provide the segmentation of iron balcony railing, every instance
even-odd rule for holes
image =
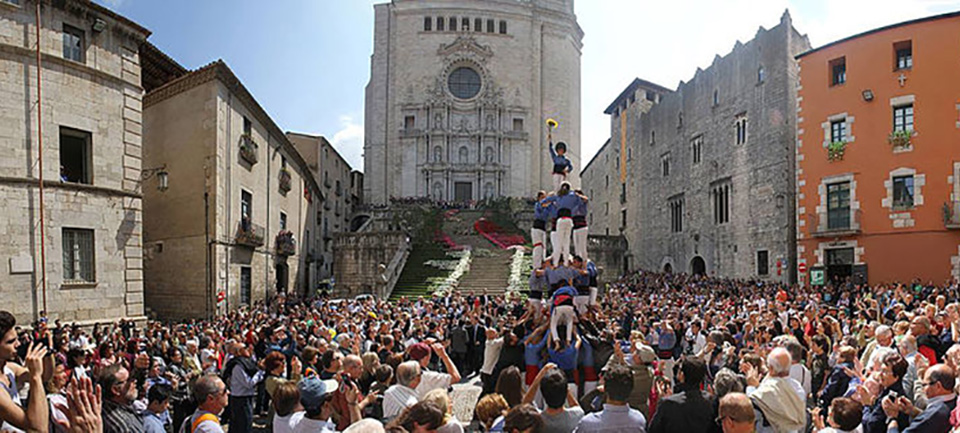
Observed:
[[[252,223],[246,218],[245,218],[239,222],[235,242],[238,244],[256,248],[264,245],[265,230],[262,226]]]
[[[816,229],[813,233],[813,237],[834,237],[854,235],[861,233],[861,209],[852,210],[846,209],[844,210],[835,210],[819,215]]]

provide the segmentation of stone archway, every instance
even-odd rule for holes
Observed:
[[[663,272],[667,274],[672,274],[673,270],[672,265],[671,263],[666,263],[663,267]]]
[[[366,214],[361,214],[354,216],[350,223],[349,227],[349,231],[354,232],[358,230],[370,219],[370,215]]]
[[[705,262],[703,258],[699,256],[695,256],[690,263],[691,274],[699,276],[705,276],[706,272],[706,267]]]

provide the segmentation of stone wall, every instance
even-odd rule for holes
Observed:
[[[792,281],[795,260],[794,219],[794,181],[790,168],[794,166],[795,96],[796,53],[809,48],[809,43],[793,29],[789,14],[784,14],[779,25],[769,30],[759,29],[754,39],[744,44],[737,42],[732,52],[724,57],[717,57],[708,69],[698,71],[689,83],[681,83],[676,91],[666,95],[641,119],[640,127],[645,138],[635,145],[637,185],[628,187],[637,199],[629,201],[639,206],[640,217],[628,224],[630,244],[641,268],[693,272],[695,263],[700,261],[709,275],[743,278],[755,277],[779,281]],[[719,187],[729,190],[728,221],[716,220],[713,193]],[[682,226],[679,231],[672,227],[672,206],[682,202]],[[760,250],[768,252],[767,275],[759,275],[758,259]],[[737,122],[746,123],[746,133],[737,139]],[[700,160],[694,158],[694,142],[700,142]],[[777,275],[777,261],[787,272]],[[664,172],[664,160],[669,163],[669,174]]]
[[[629,259],[627,256],[629,249],[625,238],[621,236],[590,235],[588,238],[588,253],[589,257],[595,264],[600,272],[598,277],[600,284],[608,283],[619,278],[629,266]]]
[[[157,187],[149,180],[141,181],[141,110],[140,63],[137,49],[150,32],[102,7],[89,2],[69,1],[44,6],[41,13],[42,109],[45,238],[40,239],[38,135],[35,1],[23,0],[19,6],[0,1],[0,188],[0,201],[8,215],[0,220],[0,234],[5,238],[0,248],[0,304],[23,322],[33,320],[43,308],[43,282],[45,274],[47,311],[50,318],[83,323],[143,317],[143,289],[141,235],[141,189]],[[93,281],[65,281],[64,260],[76,261],[76,255],[64,251],[63,229],[93,230]],[[85,169],[88,178],[81,183],[60,182],[61,128],[71,128],[89,136]],[[65,60],[63,50],[64,24],[84,31],[81,61]],[[90,25],[97,18],[107,23],[103,32],[93,32]],[[45,260],[41,260],[41,243],[45,248]]]
[[[809,42],[793,28],[789,14],[784,14],[778,26],[768,30],[760,28],[754,39],[744,44],[738,41],[729,55],[716,57],[706,70],[698,69],[690,83],[681,82],[675,91],[661,92],[656,86],[631,84],[606,111],[611,115],[611,138],[594,159],[584,176],[587,194],[591,196],[591,234],[613,234],[621,227],[633,258],[628,267],[691,273],[696,262],[709,275],[743,278],[757,277],[777,281],[794,281],[791,271],[795,262],[794,183],[790,168],[794,166],[795,96],[797,66],[793,56],[809,48]],[[716,218],[714,191],[729,190],[728,221]],[[767,275],[758,275],[759,251],[768,253]],[[682,202],[680,227],[672,227],[673,207]],[[738,141],[737,122],[746,122],[746,132]],[[626,168],[623,186],[619,183],[621,164]],[[627,143],[621,151],[621,137]]]
[[[430,196],[445,200],[455,200],[457,184],[469,187],[473,200],[488,196],[528,197],[550,186],[549,159],[543,127],[545,119],[552,116],[561,122],[554,140],[568,142],[574,170],[570,178],[579,185],[580,91],[580,44],[582,33],[572,12],[572,2],[451,1],[441,7],[427,3],[404,0],[375,6],[374,47],[365,105],[365,197],[372,203],[385,204],[390,197]],[[448,75],[463,66],[479,73],[482,86],[475,98],[454,98],[447,87]],[[445,30],[423,28],[425,17],[435,23],[438,16],[444,18]],[[494,32],[487,32],[486,20],[495,21]],[[456,30],[449,29],[449,17],[456,17]],[[484,24],[481,32],[475,29],[476,18]],[[472,30],[464,30],[462,20],[467,19]],[[505,34],[500,32],[501,21],[507,26]]]
[[[146,156],[148,164],[169,166],[171,186],[168,191],[147,193],[147,290],[149,305],[160,317],[173,319],[205,316],[271,297],[279,291],[294,295],[304,295],[319,282],[314,260],[317,250],[317,218],[323,197],[307,163],[225,64],[218,61],[155,89],[146,98],[146,140],[149,151]],[[241,219],[245,211],[250,217],[249,221],[262,237],[260,244],[245,244],[241,235]],[[291,251],[280,251],[276,239],[284,225],[293,235],[296,244]],[[255,158],[252,162],[240,149],[241,143],[256,144]],[[246,210],[241,199],[247,193],[253,199]],[[217,303],[218,293],[223,293],[223,303]],[[245,123],[249,124],[249,137],[245,130]],[[289,174],[289,185],[282,183]],[[249,271],[249,290],[245,279]]]
[[[374,294],[386,299],[391,289],[390,283],[401,271],[410,248],[409,239],[406,233],[394,231],[372,231],[359,233],[336,233],[333,241],[335,287],[331,297],[351,297],[361,294]]]

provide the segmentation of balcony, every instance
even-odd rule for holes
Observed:
[[[856,209],[844,216],[844,213],[834,213],[832,219],[829,212],[818,216],[818,224],[812,234],[813,237],[840,237],[861,234],[861,215],[862,213],[860,209]]]
[[[295,240],[292,232],[287,230],[282,230],[276,235],[275,242],[275,246],[276,254],[282,256],[290,256],[296,254],[297,249]]]
[[[279,182],[279,188],[281,192],[285,194],[291,190],[292,176],[288,169],[282,168],[279,172],[278,178]]]
[[[264,245],[265,231],[263,227],[259,225],[251,223],[248,218],[243,218],[238,224],[238,228],[235,240],[237,244],[256,248]]]
[[[952,230],[956,230],[960,229],[960,201],[951,201],[943,203],[943,217],[945,228]]]
[[[245,134],[241,136],[239,149],[240,157],[250,164],[253,165],[258,162],[258,146],[250,135]]]

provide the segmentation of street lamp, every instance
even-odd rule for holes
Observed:
[[[149,179],[152,177],[156,176],[158,183],[157,189],[162,192],[166,191],[169,186],[169,174],[166,170],[166,164],[155,168],[141,170],[141,182]]]

